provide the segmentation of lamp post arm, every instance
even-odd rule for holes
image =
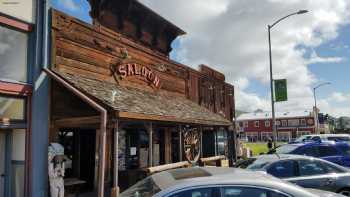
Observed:
[[[326,82],[324,83],[317,85],[319,86],[314,87],[315,90],[322,86],[332,84],[330,82]]]
[[[271,25],[268,25],[269,29],[272,29],[273,27],[274,26],[280,22],[281,21],[291,16],[299,14],[297,13],[299,12],[294,12],[296,13],[293,13],[281,18],[275,22]]]

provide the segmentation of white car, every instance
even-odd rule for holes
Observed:
[[[350,142],[350,135],[348,134],[313,134],[311,135],[304,135],[296,139],[293,143],[301,143],[311,141],[318,141],[322,142],[327,141],[339,141]]]

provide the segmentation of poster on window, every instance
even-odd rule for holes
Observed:
[[[35,0],[0,0],[0,12],[16,18],[22,20],[26,22],[33,23],[35,22],[35,11],[36,5]]]
[[[160,155],[159,144],[153,144],[153,165],[156,166],[160,165]]]
[[[140,152],[138,153],[140,153],[139,166],[141,168],[147,168],[148,166],[148,149],[146,148],[140,148]]]

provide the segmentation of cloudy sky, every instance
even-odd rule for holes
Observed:
[[[171,55],[172,59],[195,68],[200,64],[206,64],[224,73],[227,77],[227,82],[234,84],[236,89],[235,97],[238,109],[245,111],[253,111],[257,109],[270,110],[269,71],[267,25],[286,15],[302,9],[310,10],[307,14],[293,16],[281,22],[272,29],[273,74],[275,79],[286,78],[288,82],[288,101],[279,103],[275,106],[277,111],[313,109],[313,87],[324,82],[331,82],[331,85],[321,87],[317,91],[318,105],[322,112],[337,116],[350,115],[350,79],[349,75],[350,71],[350,13],[350,0],[210,0],[139,0],[143,3],[186,31],[186,35],[181,37],[174,42],[174,50]],[[53,6],[90,23],[91,20],[88,15],[89,7],[87,0],[53,0]]]

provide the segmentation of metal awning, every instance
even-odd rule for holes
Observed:
[[[160,121],[186,123],[189,124],[194,124],[224,126],[229,126],[233,123],[226,119],[222,116],[214,113],[192,101],[184,97],[164,91],[151,92],[131,87],[120,86],[115,84],[90,78],[86,76],[61,72],[55,72],[59,75],[66,81],[87,95],[100,102],[106,105],[116,112],[117,117],[132,119],[149,120]]]

